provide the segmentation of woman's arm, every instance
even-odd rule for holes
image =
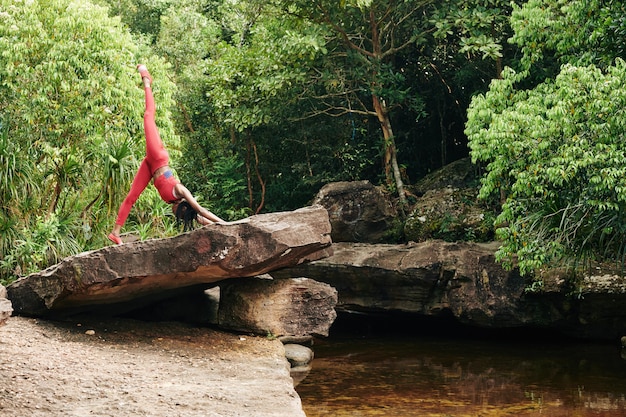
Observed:
[[[175,192],[176,196],[180,198],[184,198],[192,207],[198,214],[197,219],[201,224],[205,225],[215,223],[226,223],[225,221],[213,213],[201,206],[193,196],[189,190],[183,185],[179,183],[175,187]]]

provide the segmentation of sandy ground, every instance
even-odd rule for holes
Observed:
[[[70,321],[58,322],[12,316],[0,330],[0,417],[49,416],[188,416],[305,417],[300,400],[294,389],[283,347],[278,340],[227,333],[175,323],[150,323],[121,319],[74,318]]]

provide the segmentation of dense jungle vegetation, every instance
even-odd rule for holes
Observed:
[[[106,238],[144,152],[142,121],[143,95],[135,64],[145,62],[153,75],[158,125],[179,177],[206,206],[229,221],[262,212],[296,209],[309,203],[321,186],[332,181],[367,179],[388,189],[405,213],[411,202],[408,186],[424,175],[468,154],[485,172],[480,196],[502,208],[496,224],[503,243],[498,255],[504,263],[516,257],[525,274],[560,259],[620,259],[625,255],[626,219],[625,72],[626,16],[622,1],[386,0],[0,0],[0,282],[4,283],[57,262],[62,257],[109,244]],[[178,234],[169,207],[149,186],[133,209],[124,229],[145,238]]]

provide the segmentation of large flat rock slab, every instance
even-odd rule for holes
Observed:
[[[7,295],[5,286],[0,285],[0,326],[2,326],[11,315],[13,311],[12,304],[6,297]]]
[[[45,315],[51,311],[84,310],[91,306],[133,302],[135,300],[153,297],[157,299],[172,295],[173,290],[205,284],[210,284],[226,279],[253,276],[323,258],[331,253],[330,224],[327,211],[322,206],[312,206],[289,212],[261,214],[229,224],[215,224],[170,238],[145,240],[82,253],[68,258],[45,270],[20,279],[8,286],[8,296],[17,314],[34,316]]]
[[[526,318],[508,314],[512,311],[518,311],[519,297],[523,292],[527,282],[515,271],[506,271],[495,260],[496,243],[482,244],[463,242],[452,243],[438,240],[403,245],[348,243],[333,243],[333,255],[306,265],[301,265],[272,273],[274,277],[303,276],[329,284],[338,291],[337,311],[394,312],[413,313],[426,316],[452,315],[465,323],[484,326],[505,327],[521,325]]]
[[[605,340],[617,340],[626,334],[626,278],[623,274],[595,269],[593,274],[581,276],[574,291],[566,272],[557,268],[545,271],[539,288],[533,289],[530,278],[521,277],[517,269],[507,271],[496,260],[495,253],[500,243],[445,242],[438,239],[424,242],[398,245],[347,243],[334,243],[332,256],[272,273],[275,278],[302,276],[329,284],[338,291],[337,311],[343,312],[400,312],[426,317],[452,317],[464,324],[492,329],[533,328],[546,329],[578,338]]]
[[[84,316],[76,320],[60,322],[14,316],[0,330],[0,415],[7,417],[161,416],[174,417],[200,416],[205,417],[305,417],[300,398],[295,390],[282,342],[264,337],[241,336],[177,323],[154,323],[117,319],[100,319]]]

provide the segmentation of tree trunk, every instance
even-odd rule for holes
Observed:
[[[385,171],[387,182],[390,186],[395,180],[395,184],[401,204],[406,205],[406,197],[400,171],[397,160],[397,155],[393,131],[385,102],[380,100],[376,95],[372,95],[373,105],[383,132],[385,151],[384,161],[385,163]]]
[[[388,185],[392,185],[394,179],[400,202],[402,206],[406,206],[406,197],[399,167],[397,161],[397,155],[394,136],[389,116],[389,112],[385,102],[378,97],[374,92],[372,96],[374,108],[383,132],[385,152],[384,159],[386,180]],[[373,7],[370,11],[370,27],[372,35],[372,41],[373,55],[379,63],[382,56],[382,46],[379,32],[378,21],[374,13]],[[373,87],[372,92],[377,90]]]
[[[445,166],[447,161],[447,130],[444,124],[446,109],[445,104],[441,102],[438,103],[439,123],[441,138],[441,144],[440,142],[441,150],[441,167]]]
[[[266,183],[261,174],[259,168],[259,159],[256,144],[252,138],[249,129],[247,132],[246,147],[247,150],[246,155],[246,168],[249,199],[249,208],[254,211],[255,214],[259,214],[264,206],[266,190]],[[261,188],[260,196],[261,200],[256,209],[253,208],[254,200],[252,178],[252,157],[254,157],[254,171]]]

